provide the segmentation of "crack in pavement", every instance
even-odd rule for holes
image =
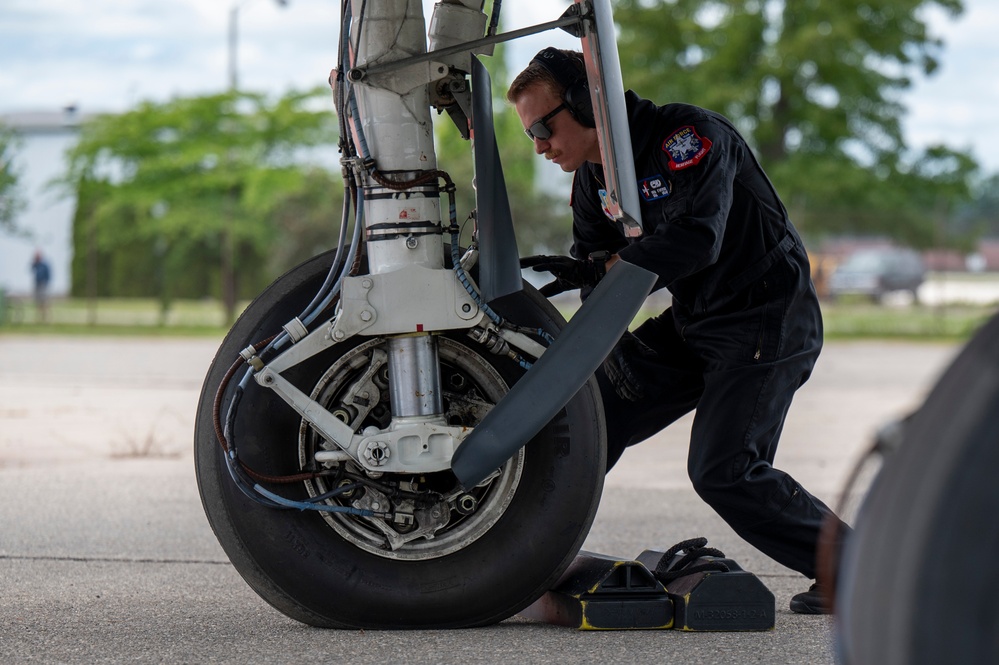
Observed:
[[[141,564],[180,564],[209,565],[222,565],[231,566],[231,561],[193,559],[145,558],[136,558],[89,556],[22,555],[0,554],[0,561],[50,561],[84,563],[95,562]]]

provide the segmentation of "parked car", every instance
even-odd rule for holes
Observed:
[[[834,298],[846,295],[859,295],[867,297],[879,303],[887,293],[899,291],[906,291],[911,293],[914,299],[918,299],[918,288],[925,281],[926,268],[920,254],[913,250],[901,248],[874,248],[858,250],[837,266],[829,281],[829,295]]]

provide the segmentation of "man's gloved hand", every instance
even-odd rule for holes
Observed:
[[[643,382],[630,363],[628,359],[639,357],[651,358],[656,355],[655,351],[648,347],[629,331],[625,333],[602,364],[604,371],[614,388],[617,395],[623,399],[631,401],[639,401],[645,394]]]
[[[555,281],[545,285],[540,289],[540,293],[546,297],[550,297],[568,290],[595,286],[606,273],[606,263],[610,253],[604,251],[591,254],[587,260],[581,260],[566,256],[553,256],[539,255],[522,258],[520,262],[521,268],[532,268],[537,272],[549,272],[555,277]]]

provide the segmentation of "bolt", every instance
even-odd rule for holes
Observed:
[[[345,335],[345,333],[341,330],[338,330],[334,331],[333,336],[335,339],[340,340],[344,339]]]
[[[460,514],[468,515],[473,512],[477,506],[477,500],[472,494],[465,494],[458,498],[456,504],[456,508]]]
[[[462,305],[462,311],[465,313],[469,313],[472,309],[471,305],[467,303],[466,303]]]
[[[391,454],[390,449],[382,442],[375,441],[370,443],[365,446],[362,452],[364,459],[372,466],[376,467],[385,464]]]
[[[406,240],[406,244],[407,248],[411,249],[416,249],[419,243],[417,237],[409,236]]]
[[[364,310],[360,312],[360,317],[362,321],[367,322],[371,321],[373,317],[372,313],[368,310]]]
[[[373,285],[372,279],[364,278],[361,283],[363,288],[368,289],[370,289]]]

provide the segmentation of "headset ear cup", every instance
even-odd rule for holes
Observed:
[[[580,124],[591,128],[595,127],[595,120],[592,107],[592,102],[588,87],[587,80],[585,78],[576,81],[565,89],[564,100],[568,109],[573,116]]]

